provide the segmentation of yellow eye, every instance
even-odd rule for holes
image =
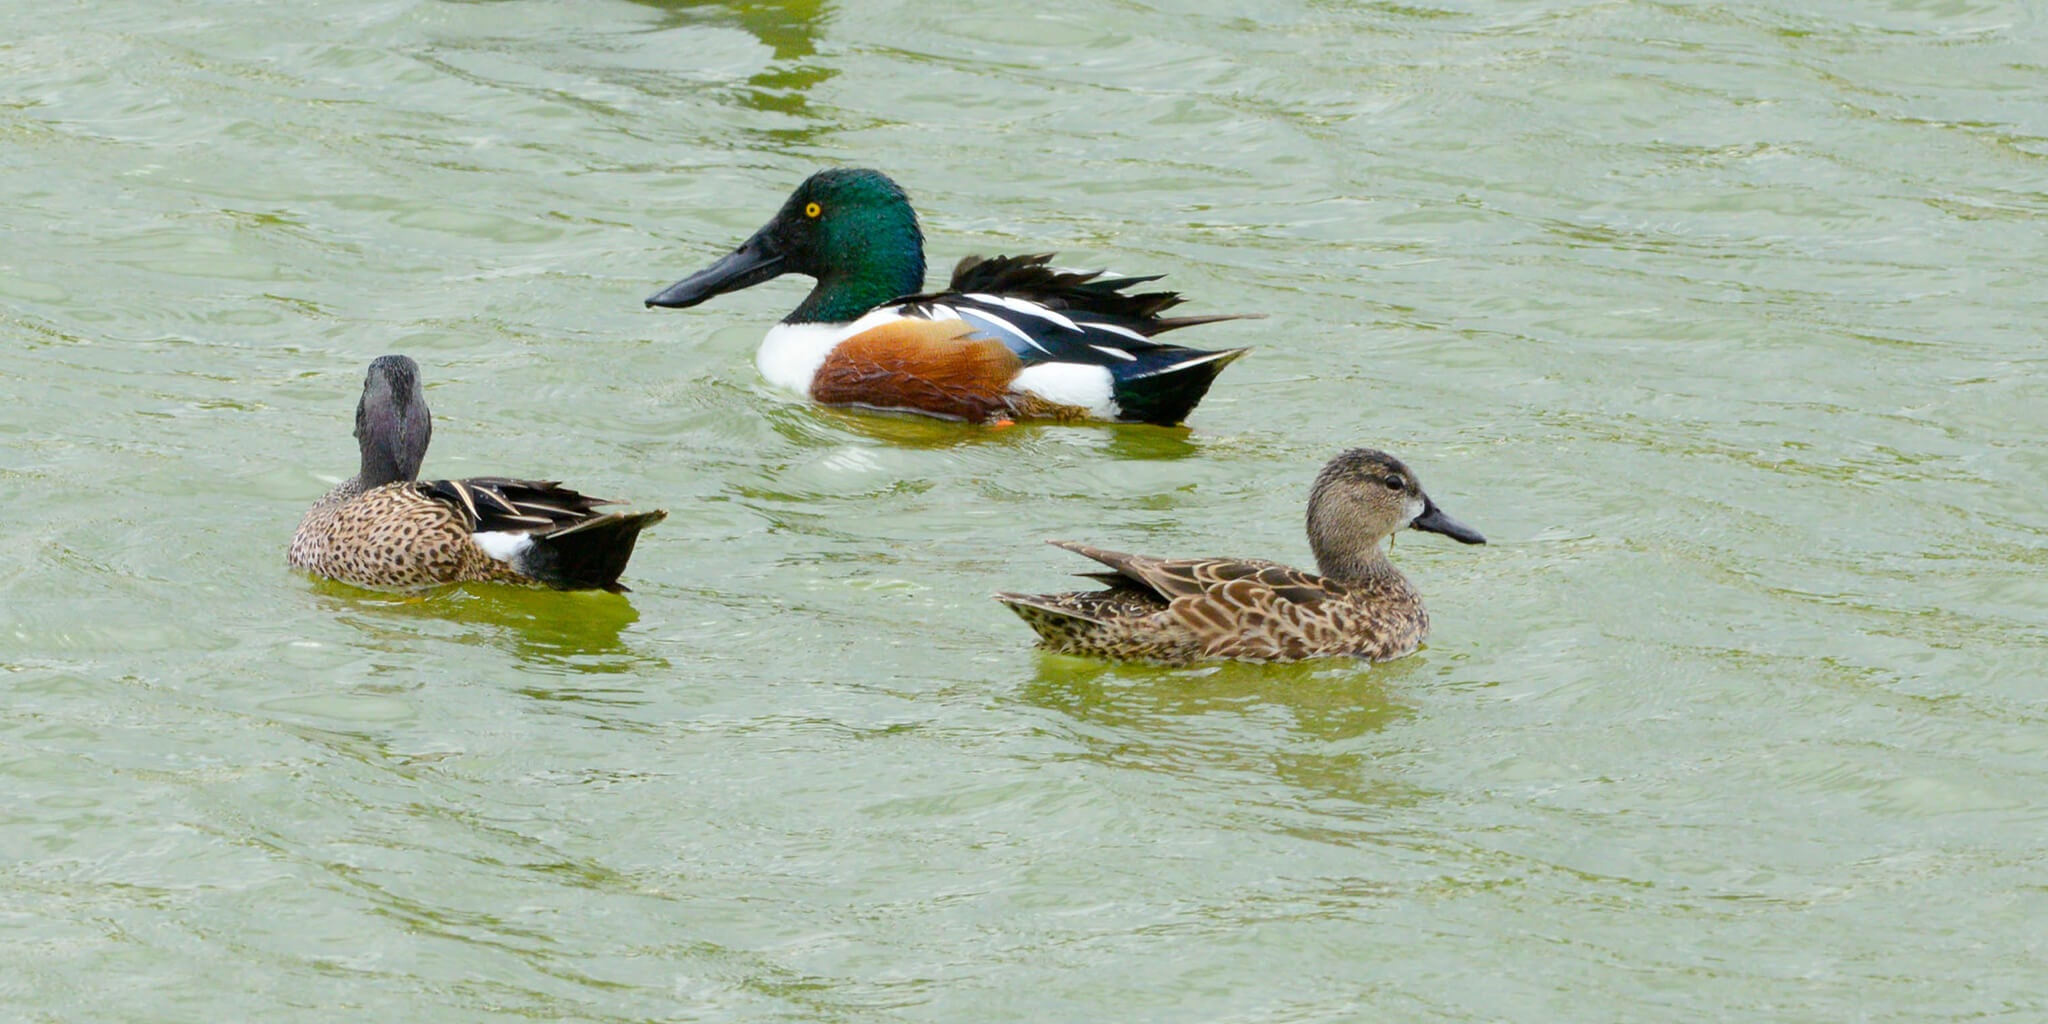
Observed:
[[[806,216],[814,219],[820,216],[822,211],[820,204],[816,202],[811,202],[806,205],[804,212]]]

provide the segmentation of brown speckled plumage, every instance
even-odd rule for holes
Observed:
[[[1108,566],[1112,572],[1088,574],[1108,584],[1107,589],[1043,595],[1000,594],[996,596],[1034,628],[1047,648],[1065,653],[1176,664],[1216,659],[1273,662],[1342,655],[1383,662],[1413,652],[1426,635],[1430,624],[1420,596],[1387,558],[1381,541],[1405,526],[1442,533],[1467,543],[1483,543],[1482,536],[1438,510],[1402,463],[1383,452],[1357,448],[1339,455],[1322,471],[1311,494],[1307,527],[1321,573],[1313,573],[1268,561],[1224,558],[1164,559],[1114,552],[1065,541],[1051,542]]]
[[[595,508],[612,502],[583,495],[553,482],[502,478],[425,481],[415,479],[431,433],[431,420],[418,387],[416,364],[403,356],[385,356],[372,363],[357,416],[357,436],[363,452],[363,472],[332,489],[303,516],[287,555],[290,566],[360,586],[405,589],[459,582],[501,581],[574,588],[626,589],[617,582],[641,529],[665,517],[665,512],[601,513]],[[499,553],[495,556],[478,543],[479,533],[497,538]]]
[[[363,585],[390,588],[413,588],[460,581],[509,580],[526,581],[507,564],[487,556],[472,539],[473,532],[452,506],[424,495],[416,482],[400,481],[366,491],[353,479],[333,489],[306,513],[292,541],[289,564],[322,576]]]

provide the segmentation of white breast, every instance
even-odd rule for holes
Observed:
[[[765,379],[774,385],[808,397],[817,372],[831,351],[845,340],[881,324],[902,318],[892,309],[884,308],[873,311],[850,323],[808,323],[798,324],[778,323],[768,331],[757,354],[757,366]]]

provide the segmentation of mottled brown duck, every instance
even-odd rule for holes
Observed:
[[[1315,481],[1308,504],[1307,533],[1320,572],[1312,573],[1270,561],[1229,558],[1165,559],[1109,551],[1067,541],[1050,542],[1104,564],[1111,571],[1083,574],[1107,584],[1106,589],[1041,595],[1003,593],[995,595],[1035,629],[1046,649],[1087,656],[1177,664],[1214,660],[1277,662],[1346,655],[1378,663],[1413,652],[1428,633],[1429,620],[1420,596],[1388,557],[1382,543],[1403,527],[1440,533],[1467,544],[1484,544],[1484,536],[1443,512],[1422,489],[1414,474],[1396,457],[1373,449],[1352,449],[1331,460]]]
[[[421,390],[417,364],[403,355],[386,355],[371,362],[357,410],[355,434],[361,451],[360,473],[332,489],[303,516],[287,557],[292,567],[359,586],[402,590],[469,581],[497,581],[574,589],[627,590],[618,582],[642,529],[665,518],[665,511],[601,512],[596,508],[618,502],[586,496],[552,481],[490,477],[425,481],[416,479],[431,437],[431,417]]]

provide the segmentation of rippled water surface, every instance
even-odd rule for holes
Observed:
[[[1986,2],[905,3],[109,2],[0,9],[0,876],[0,1016],[19,1021],[1205,1021],[2038,1020],[2048,1013],[2048,672],[2048,385],[2048,33],[2034,5]],[[689,311],[645,311],[640,299],[730,248],[818,166],[881,166],[912,191],[939,269],[968,253],[1059,250],[1065,264],[1164,273],[1197,312],[1266,312],[1180,337],[1256,350],[1226,373],[1189,428],[984,428],[810,409],[763,386],[751,353],[804,285],[780,280]],[[1437,628],[1426,650],[1396,664],[1153,669],[1042,655],[990,591],[1056,588],[1082,565],[1039,539],[1307,562],[1301,504],[1321,461],[1356,443],[1406,456],[1443,507],[1489,534],[1483,549],[1407,533],[1393,553],[1430,600]],[[437,420],[430,475],[542,474],[672,512],[641,544],[623,597],[470,588],[408,599],[306,580],[281,565],[300,511],[354,465],[350,416],[367,360],[390,351],[421,362]]]

